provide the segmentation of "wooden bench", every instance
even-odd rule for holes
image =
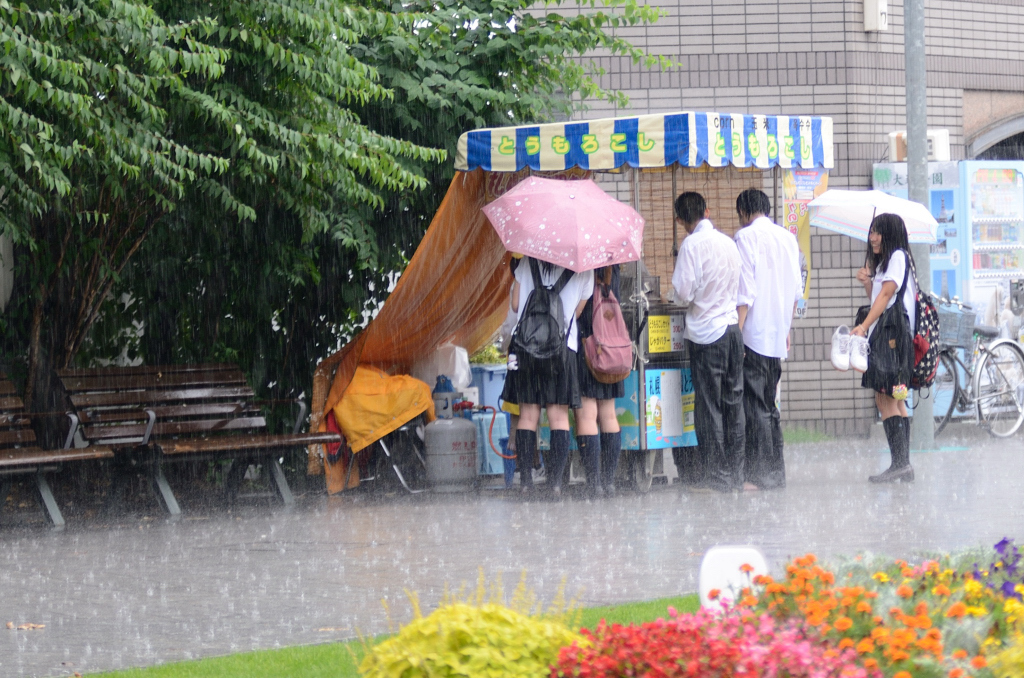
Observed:
[[[340,442],[340,436],[332,433],[297,433],[305,417],[305,403],[301,403],[292,434],[268,435],[266,421],[254,399],[254,392],[237,366],[229,364],[196,364],[60,370],[57,374],[80,421],[79,433],[91,444],[113,448],[115,455],[115,482],[132,473],[145,472],[158,501],[171,516],[180,516],[180,509],[163,471],[163,463],[201,460],[230,461],[225,484],[229,499],[234,500],[249,464],[262,464],[269,472],[270,481],[286,506],[295,503],[277,458],[285,450],[314,445]],[[120,487],[114,489],[111,496],[118,498]]]
[[[39,501],[46,517],[55,528],[63,528],[65,523],[46,477],[46,473],[58,471],[66,463],[114,458],[114,452],[107,446],[93,446],[86,448],[73,448],[74,430],[77,424],[77,416],[69,414],[70,424],[63,448],[59,450],[43,450],[37,446],[36,435],[30,425],[31,421],[24,411],[23,401],[17,396],[14,385],[4,374],[0,373],[0,510],[10,493],[15,476],[33,474]]]

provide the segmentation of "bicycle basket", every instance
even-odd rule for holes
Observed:
[[[964,312],[954,305],[936,304],[936,308],[939,320],[939,337],[940,343],[954,347],[971,348],[973,344],[973,333],[976,317],[972,311]]]

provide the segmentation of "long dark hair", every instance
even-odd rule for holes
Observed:
[[[904,221],[900,216],[890,213],[884,213],[874,217],[870,227],[870,232],[878,233],[881,237],[881,244],[879,254],[874,254],[869,240],[867,248],[867,265],[873,277],[878,270],[887,271],[891,256],[896,250],[903,250],[911,267],[914,266],[912,257],[910,253],[908,237]]]

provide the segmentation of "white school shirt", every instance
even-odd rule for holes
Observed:
[[[736,298],[739,279],[740,259],[736,245],[728,236],[716,230],[710,220],[704,218],[697,225],[693,233],[688,235],[683,241],[679,251],[672,279],[673,286],[680,300],[689,306],[686,316],[685,337],[695,343],[704,345],[713,343],[724,335],[728,326],[737,323]]]
[[[799,261],[800,255],[799,247],[795,236],[762,215],[734,235],[742,260],[737,306],[747,305],[748,309],[743,328],[744,343],[746,347],[763,356],[782,359],[787,357],[786,339],[791,327],[795,304],[802,296],[802,278]]]
[[[568,329],[567,334],[567,347],[576,353],[578,347],[578,330],[575,314],[579,302],[592,296],[594,287],[594,272],[590,270],[574,274],[559,294],[562,302],[565,325]],[[529,260],[525,256],[516,269],[515,278],[520,284],[517,316],[517,322],[521,317],[530,294],[535,289]],[[545,274],[545,267],[542,262],[539,267],[542,284],[549,287],[557,281],[565,269],[556,265],[549,274]]]
[[[887,270],[877,270],[872,282],[871,304],[873,304],[881,292],[882,284],[886,281],[894,281],[897,293],[902,284],[907,265],[907,259],[903,250],[897,250],[891,254]],[[915,326],[917,289],[913,271],[907,276],[907,286],[903,296],[904,304],[909,320],[910,335],[914,334]],[[888,302],[887,308],[892,307],[897,299],[895,292]],[[875,329],[873,324],[870,330]]]

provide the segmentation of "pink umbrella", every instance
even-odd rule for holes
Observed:
[[[483,209],[507,250],[540,259],[578,272],[638,260],[641,253],[644,220],[635,210],[611,197],[591,180],[556,180],[530,176]]]

